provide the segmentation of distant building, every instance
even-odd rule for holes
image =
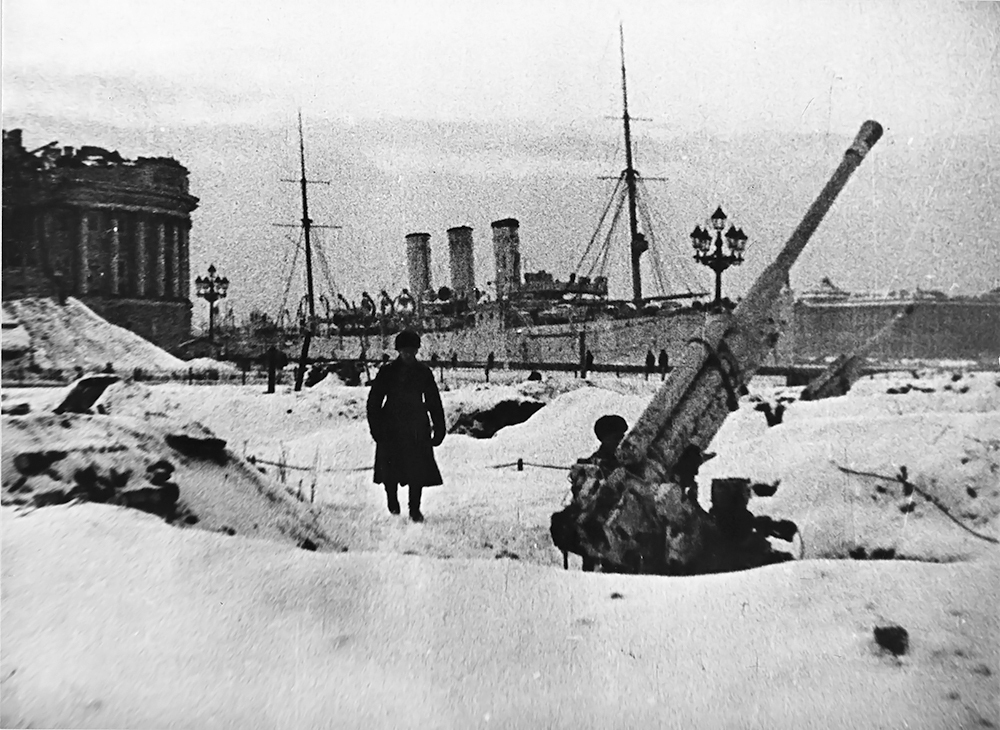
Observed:
[[[110,322],[129,329],[168,350],[190,337],[191,324],[189,236],[192,213],[199,201],[188,192],[188,169],[170,157],[124,159],[116,152],[96,147],[60,147],[54,142],[31,152],[23,147],[21,129],[3,130],[3,225],[2,280],[4,299],[38,296],[75,296]]]

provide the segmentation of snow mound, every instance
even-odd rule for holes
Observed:
[[[941,728],[994,726],[997,720],[996,564],[931,565],[890,563],[804,562],[718,576],[659,578],[544,569],[515,560],[442,560],[386,553],[315,554],[264,542],[172,529],[146,515],[91,504],[75,508],[56,507],[16,517],[3,510],[4,727],[190,727],[349,728],[734,727]],[[910,654],[898,659],[879,653],[871,629],[888,620],[906,627],[912,638]]]
[[[290,386],[280,386],[274,394],[267,394],[261,386],[244,386],[228,384],[190,385],[168,383],[149,386],[139,383],[119,383],[108,388],[102,402],[110,415],[167,415],[175,419],[199,422],[230,442],[233,449],[239,451],[252,451],[261,445],[290,441],[325,428],[330,424],[364,420],[368,389],[343,386],[316,387],[295,393]]]
[[[2,302],[6,315],[19,321],[30,337],[30,344],[36,364],[43,369],[69,371],[79,367],[86,372],[103,371],[109,363],[117,373],[130,373],[137,369],[153,375],[170,375],[186,371],[188,364],[154,345],[133,332],[109,323],[77,299],[69,298],[63,306],[50,298],[27,298]]]
[[[81,488],[96,481],[108,486],[117,499],[123,490],[152,489],[163,482],[155,482],[155,471],[167,462],[169,478],[178,490],[178,524],[301,545],[306,539],[319,548],[331,544],[308,511],[244,460],[235,456],[208,430],[198,424],[186,423],[150,413],[142,417],[44,413],[3,419],[2,489],[3,503],[30,508],[65,502],[81,494]],[[27,466],[40,457],[44,457],[43,468]],[[133,402],[144,402],[137,389],[133,391]]]
[[[847,557],[863,548],[866,554],[891,550],[896,557],[947,562],[975,557],[998,547],[963,530],[920,495],[904,495],[901,482],[894,480],[905,465],[909,481],[935,498],[962,523],[988,537],[1000,537],[1000,429],[1000,416],[993,373],[965,377],[969,388],[965,393],[945,392],[888,395],[873,383],[839,398],[790,404],[781,425],[768,429],[762,415],[743,407],[727,421],[710,447],[719,455],[702,468],[699,481],[706,486],[716,477],[737,476],[765,482],[782,481],[775,496],[750,502],[753,512],[794,520],[803,532],[806,557]],[[845,473],[839,467],[882,475],[885,479]]]
[[[204,374],[214,371],[221,374],[237,374],[240,370],[231,363],[222,362],[208,357],[196,358],[187,361],[183,361],[188,370],[196,374]]]
[[[579,459],[592,453],[599,444],[593,430],[596,420],[604,414],[619,414],[632,426],[649,401],[642,395],[625,396],[597,387],[581,387],[558,396],[524,423],[506,428],[497,434],[494,454],[502,460],[514,460],[521,458],[529,461],[568,467]]]
[[[30,350],[30,337],[25,329],[12,313],[5,306],[2,310],[2,351],[13,357]]]

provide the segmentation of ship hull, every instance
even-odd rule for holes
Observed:
[[[974,361],[995,368],[1000,347],[1000,302],[993,299],[957,299],[941,301],[794,302],[783,309],[784,332],[766,365],[784,366],[828,360],[854,349],[888,322],[908,304],[914,303],[914,314],[892,331],[869,356],[871,361],[944,360]],[[475,325],[443,331],[422,331],[421,358],[484,364],[491,352],[496,362],[575,367],[589,349],[597,366],[642,367],[650,350],[656,357],[663,348],[672,362],[691,338],[701,336],[711,318],[719,315],[691,309],[623,319],[501,328],[498,318],[482,317]],[[318,359],[356,359],[363,355],[368,362],[394,356],[394,331],[339,335],[335,327],[325,328],[312,341],[311,356]],[[301,342],[294,337],[281,343],[288,354],[297,353]]]
[[[672,358],[693,337],[700,336],[712,315],[701,310],[625,319],[501,328],[496,322],[482,321],[474,326],[439,332],[422,331],[421,359],[448,361],[453,357],[462,362],[484,363],[492,353],[497,363],[577,364],[589,350],[596,365],[644,365],[648,351],[658,357],[661,348]],[[394,358],[393,333],[366,335],[339,335],[334,332],[314,338],[312,352],[316,357],[357,358],[362,355],[369,361],[382,359],[384,353]]]

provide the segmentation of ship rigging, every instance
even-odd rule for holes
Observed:
[[[315,224],[309,216],[307,184],[323,184],[330,185],[329,181],[308,180],[306,175],[304,138],[301,109],[298,114],[299,149],[300,155],[300,176],[298,180],[284,178],[283,182],[296,182],[300,185],[301,199],[301,230],[303,234],[307,292],[304,303],[307,310],[307,317],[303,317],[300,310],[300,328],[302,332],[302,347],[295,379],[295,391],[301,390],[312,338],[317,334],[316,300],[313,273],[311,232],[313,228],[340,228],[338,226]],[[274,224],[281,227],[289,227],[293,224]],[[293,258],[292,273],[294,273],[295,263]],[[329,310],[328,299],[325,301]],[[329,279],[329,271],[327,265],[327,274]],[[296,256],[299,251],[296,246]]]
[[[407,326],[426,332],[445,332],[499,326],[503,329],[565,324],[577,327],[589,322],[664,315],[684,308],[667,301],[705,296],[705,292],[670,293],[658,253],[646,188],[645,179],[635,167],[625,59],[624,31],[620,24],[619,35],[625,167],[616,178],[614,189],[582,256],[568,281],[559,281],[544,271],[526,272],[521,279],[519,243],[516,218],[493,222],[494,246],[498,266],[495,297],[479,289],[473,280],[471,227],[463,226],[448,230],[450,250],[468,251],[452,261],[452,273],[468,268],[464,279],[451,281],[453,286],[429,287],[429,234],[407,234],[407,253],[411,277],[410,287],[393,296],[383,289],[374,297],[363,291],[359,303],[349,300],[336,290],[325,253],[311,238],[315,228],[340,228],[314,224],[309,215],[308,184],[330,182],[307,180],[301,111],[298,116],[300,177],[286,181],[299,183],[301,199],[300,239],[296,246],[281,309],[278,316],[280,331],[293,323],[286,307],[300,248],[305,253],[305,294],[298,303],[296,336],[302,338],[300,363],[307,362],[311,340],[318,336],[359,336],[362,353],[368,349],[368,336],[386,336]],[[631,299],[609,299],[606,270],[618,224],[627,210],[628,246],[631,269]],[[649,251],[648,265],[662,294],[654,296],[644,296],[642,270],[643,254]],[[316,295],[314,279],[314,253],[324,273],[330,296]],[[501,272],[500,259],[509,262]],[[324,310],[317,316],[317,303]]]
[[[633,119],[629,112],[623,25],[619,24],[619,37],[622,101],[622,117],[626,166],[617,177],[604,179],[615,179],[616,183],[593,234],[575,268],[575,275],[593,278],[604,275],[612,245],[612,240],[622,214],[627,205],[629,230],[628,240],[630,256],[632,287],[632,303],[636,311],[642,311],[650,302],[704,296],[705,292],[688,292],[670,294],[657,246],[652,217],[647,202],[649,196],[644,181],[666,181],[666,178],[645,178],[635,167],[631,123]],[[649,264],[661,292],[659,296],[644,296],[641,267],[643,254],[650,250]],[[591,263],[584,274],[585,262],[592,256]]]

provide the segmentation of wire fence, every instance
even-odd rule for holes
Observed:
[[[246,453],[244,444],[244,459],[253,466],[264,465],[275,467],[277,471],[277,480],[290,495],[303,502],[315,503],[316,490],[320,474],[349,473],[361,473],[369,471],[374,467],[370,465],[352,467],[322,467],[322,458],[318,448],[315,453],[312,465],[308,466],[290,463],[288,459],[287,445],[281,444],[278,460],[261,458],[255,455]],[[524,471],[526,467],[533,468],[569,471],[568,466],[527,462],[523,458],[512,462],[490,465],[486,468],[495,469],[514,468],[518,471]],[[304,475],[295,487],[291,483],[290,472],[298,472]],[[303,489],[308,488],[308,501]]]
[[[248,462],[255,465],[262,464],[277,467],[280,473],[290,470],[295,471],[325,473],[357,473],[372,470],[372,465],[353,467],[333,467],[319,468],[315,466],[306,466],[291,464],[283,459],[277,461],[261,458],[251,454],[245,457]],[[571,467],[563,465],[545,464],[525,461],[521,458],[515,461],[489,465],[485,468],[493,469],[516,468],[517,471],[523,471],[527,467],[568,471]]]

